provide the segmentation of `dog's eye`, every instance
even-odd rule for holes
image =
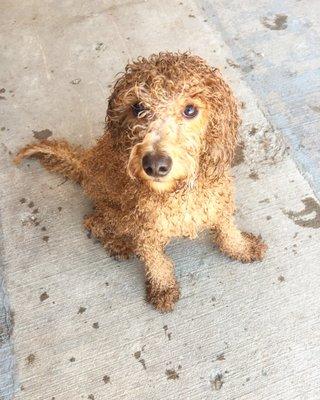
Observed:
[[[134,116],[138,117],[141,112],[145,111],[144,105],[141,103],[136,103],[131,106],[133,114],[134,114]]]
[[[189,119],[196,117],[198,113],[198,109],[194,105],[190,104],[186,106],[183,112],[183,116]]]

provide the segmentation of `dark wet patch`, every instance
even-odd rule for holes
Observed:
[[[270,18],[268,17],[263,17],[261,20],[262,24],[266,27],[271,30],[285,30],[287,27],[287,19],[288,19],[287,15],[283,14],[276,14],[276,15]]]
[[[105,384],[111,383],[110,382],[110,377],[107,375],[105,375],[105,377],[104,375],[102,379]]]
[[[31,354],[27,356],[26,361],[27,365],[33,365],[34,362],[36,357],[35,356],[34,354]]]
[[[168,380],[174,380],[179,379],[179,374],[173,369],[167,369],[165,372],[166,375]]]
[[[99,329],[99,324],[100,323],[96,322],[94,323],[93,323],[92,327],[95,329]]]
[[[259,176],[257,172],[253,171],[248,175],[249,178],[256,181],[259,180]]]
[[[218,361],[224,361],[225,360],[225,356],[224,353],[222,353],[220,354],[216,357],[217,362]]]
[[[279,283],[280,282],[284,282],[285,280],[284,276],[280,275],[278,278]]]
[[[76,85],[80,83],[81,81],[81,79],[79,78],[77,78],[69,82],[72,83],[70,84]]]
[[[244,152],[244,144],[243,142],[239,142],[237,146],[235,152],[235,154],[233,160],[231,164],[232,167],[237,166],[241,164],[245,161]]]
[[[234,68],[240,68],[240,65],[232,60],[232,59],[227,58],[226,60],[229,66],[233,67]]]
[[[169,341],[171,340],[172,332],[168,332],[168,327],[169,326],[165,325],[163,327],[165,334],[165,335],[168,339]]]
[[[68,360],[71,362],[75,362],[75,357],[72,357]]]
[[[310,108],[311,109],[316,112],[319,113],[320,113],[320,106],[309,106]]]
[[[249,132],[250,137],[251,136],[254,136],[258,131],[259,129],[257,127],[253,126],[252,127]]]
[[[211,386],[212,390],[220,390],[222,387],[224,382],[223,381],[223,375],[221,373],[217,373],[210,381]]]
[[[95,50],[99,51],[103,48],[104,44],[103,42],[98,42],[95,47]]]
[[[44,140],[49,138],[53,134],[51,130],[47,129],[46,129],[39,131],[34,131],[33,129],[33,135],[36,139],[40,140]]]
[[[144,345],[141,351],[136,351],[133,355],[142,365],[144,370],[148,369],[147,368],[146,365],[145,360],[141,358],[141,355],[143,350],[145,346]]]
[[[311,228],[316,229],[320,228],[320,206],[318,202],[314,198],[310,197],[306,197],[305,199],[301,199],[305,207],[302,211],[298,212],[282,210],[284,214],[288,216],[296,225],[306,228]],[[308,217],[306,216],[311,215],[315,213],[314,217],[307,219],[303,219],[303,217]]]
[[[49,236],[46,235],[42,237],[42,240],[47,243],[49,240]]]
[[[77,314],[83,314],[86,310],[86,308],[81,306],[81,308],[80,306]]]
[[[40,301],[42,302],[48,299],[49,298],[49,294],[48,296],[47,292],[43,292],[40,296]]]

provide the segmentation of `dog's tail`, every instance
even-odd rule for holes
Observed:
[[[67,142],[63,140],[44,140],[39,143],[30,144],[21,149],[16,156],[13,163],[19,164],[23,158],[27,158],[32,157],[38,159],[41,164],[49,171],[60,173],[66,177],[75,181],[81,183],[84,177],[84,173],[85,169],[83,164],[85,151],[82,147],[73,147]]]

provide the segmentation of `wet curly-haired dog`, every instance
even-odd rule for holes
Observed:
[[[199,232],[205,229],[213,230],[216,243],[223,252],[237,260],[248,262],[262,259],[267,247],[259,238],[249,233],[242,232],[235,226],[233,215],[235,210],[232,179],[229,172],[235,149],[239,119],[233,95],[217,69],[212,68],[201,58],[185,53],[161,53],[147,58],[140,58],[126,67],[125,72],[116,82],[108,104],[105,133],[93,148],[87,149],[72,146],[64,140],[45,141],[27,146],[17,154],[16,163],[25,157],[35,157],[50,171],[58,172],[75,181],[80,183],[94,204],[94,212],[85,218],[84,224],[101,242],[111,255],[123,258],[135,254],[144,262],[146,274],[147,300],[161,311],[171,311],[179,297],[179,287],[174,274],[174,265],[165,253],[165,247],[173,237],[184,237],[195,238]]]

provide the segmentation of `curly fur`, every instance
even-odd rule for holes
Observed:
[[[170,311],[179,297],[179,287],[175,279],[173,262],[165,255],[165,247],[173,237],[186,237],[195,238],[200,231],[207,229],[214,230],[216,243],[223,252],[235,259],[245,262],[261,260],[266,250],[266,246],[259,237],[240,232],[233,222],[234,206],[233,184],[229,172],[237,140],[237,130],[240,122],[235,101],[230,89],[217,70],[212,68],[201,58],[187,53],[159,53],[146,58],[140,58],[126,67],[124,72],[116,82],[108,104],[105,133],[93,148],[86,149],[70,146],[66,141],[45,141],[27,146],[17,154],[16,163],[25,157],[36,157],[48,170],[59,172],[80,183],[95,205],[95,211],[85,218],[84,224],[101,242],[111,255],[122,258],[135,254],[144,262],[146,275],[147,300],[161,311]],[[173,160],[172,171],[162,179],[153,179],[144,172],[141,161],[143,154],[150,150],[168,153]],[[182,116],[182,110],[188,104],[194,104],[199,110],[197,117],[189,120]],[[138,102],[144,105],[144,110],[134,117],[131,106]]]

